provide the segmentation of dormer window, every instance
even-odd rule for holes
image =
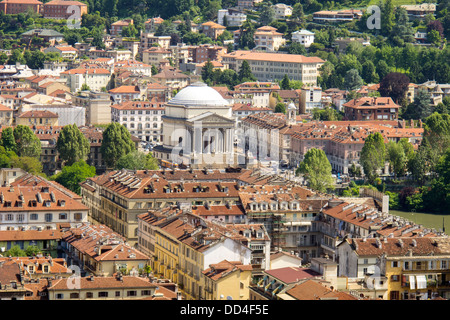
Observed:
[[[28,268],[28,270],[30,274],[34,274],[35,272],[35,266],[33,265],[29,265]]]
[[[43,268],[43,273],[49,273],[50,272],[49,267],[48,265],[44,265]]]

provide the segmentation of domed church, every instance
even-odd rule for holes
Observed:
[[[163,145],[158,146],[153,149],[154,156],[162,161],[163,165],[169,166],[173,164],[189,166],[193,168],[223,168],[233,164],[234,157],[233,153],[234,129],[235,122],[232,117],[232,105],[226,100],[214,89],[201,82],[196,82],[179,91],[165,106],[165,113],[162,118],[163,124]]]

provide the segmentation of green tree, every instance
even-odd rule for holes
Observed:
[[[259,20],[261,24],[265,26],[271,24],[275,19],[275,11],[273,7],[269,4],[263,4],[263,5],[261,9]]]
[[[0,52],[0,65],[2,65],[6,64],[6,63],[8,60],[8,55],[7,57],[6,53],[2,52],[1,54]]]
[[[334,189],[334,182],[332,176],[332,170],[331,165],[324,151],[316,148],[311,148],[305,155],[304,160],[300,164],[296,171],[296,174],[302,174],[308,182],[311,188],[320,192],[325,192],[329,189]]]
[[[5,256],[18,257],[25,257],[26,255],[25,251],[21,249],[18,245],[14,245],[12,248],[7,251],[6,250]]]
[[[117,163],[117,169],[124,169],[122,168],[133,170],[142,170],[146,169],[151,170],[157,170],[159,167],[155,158],[150,153],[146,155],[145,153],[135,150],[126,155],[122,156]]]
[[[429,30],[427,34],[427,40],[431,43],[437,46],[439,45],[441,41],[441,37],[438,31],[436,30]]]
[[[17,150],[17,148],[14,135],[13,128],[9,127],[7,127],[2,131],[1,140],[1,144],[5,149],[7,151],[11,151],[16,152]]]
[[[370,83],[378,83],[379,81],[379,77],[376,71],[376,68],[374,64],[370,59],[362,64],[362,73],[361,75],[364,81],[369,84]]]
[[[288,90],[292,89],[290,87],[290,82],[288,77],[287,74],[285,74],[281,82],[281,89],[284,90]]]
[[[43,68],[46,57],[44,53],[38,50],[36,50],[31,53],[31,54],[26,60],[26,62],[29,68],[34,69],[41,69]]]
[[[252,72],[249,64],[247,60],[244,60],[241,65],[238,75],[240,83],[241,82],[249,82],[256,81],[256,77],[254,76]]]
[[[14,130],[13,133],[16,145],[16,152],[18,156],[23,157],[32,157],[39,158],[41,151],[41,143],[39,139],[28,126],[22,125],[17,125]]]
[[[387,158],[389,162],[391,169],[392,172],[397,176],[404,176],[407,165],[407,158],[405,154],[404,150],[401,144],[391,141],[387,144]]]
[[[420,88],[414,98],[414,101],[408,106],[406,110],[402,115],[403,118],[408,119],[424,119],[432,114],[431,96],[427,89]]]
[[[30,246],[28,246],[25,250],[25,254],[27,257],[36,256],[37,254],[41,253],[41,251],[38,246],[32,245]]]
[[[114,122],[114,123],[109,124],[105,131],[103,133],[103,139],[102,144],[100,149],[102,156],[105,161],[106,165],[111,168],[116,168],[118,160],[123,156],[135,150],[135,146],[132,140],[129,132],[124,126]]]
[[[286,114],[286,108],[284,104],[285,103],[280,102],[276,104],[274,112],[277,113],[281,113]]]
[[[380,3],[379,7],[381,8],[381,32],[385,35],[389,35],[392,31],[395,25],[395,18],[393,1],[391,0],[386,0],[384,3]]]
[[[385,145],[383,136],[379,132],[375,132],[377,133],[370,134],[366,139],[360,155],[360,161],[363,168],[366,176],[371,184],[373,184],[378,176],[377,170],[379,170],[384,164],[385,158]]]
[[[65,165],[70,165],[81,160],[86,160],[87,156],[90,151],[90,144],[88,140],[80,130],[76,124],[64,126],[60,133],[57,141],[56,148],[59,154],[61,159],[65,162]]]
[[[12,50],[11,54],[9,57],[7,64],[11,65],[15,65],[16,63],[25,64],[26,62],[26,61],[22,53],[19,49],[15,49],[13,50]]]
[[[36,175],[42,175],[43,166],[39,159],[34,157],[30,157],[24,156],[25,157],[12,156],[10,159],[11,163],[11,167],[18,168],[20,168],[29,173]]]
[[[300,24],[304,23],[305,18],[302,4],[299,2],[298,2],[294,4],[291,17],[295,22],[295,23]]]
[[[158,68],[154,65],[151,65],[151,74],[154,75],[158,74],[159,72]]]
[[[122,36],[124,37],[135,38],[137,36],[138,32],[138,31],[134,25],[135,24],[130,24],[130,25],[123,28],[122,31]]]
[[[346,89],[349,90],[355,90],[359,88],[363,85],[363,81],[359,74],[358,70],[354,69],[351,69],[345,74],[344,83]]]
[[[79,160],[81,161],[76,162],[71,165],[65,166],[63,167],[61,172],[50,178],[54,180],[75,193],[80,194],[80,183],[84,181],[90,177],[94,177],[96,173],[95,167],[87,164],[84,160]]]
[[[213,75],[214,69],[212,62],[211,62],[209,58],[208,60],[202,68],[201,74],[202,78],[203,81],[207,82],[208,80],[211,81]]]
[[[242,25],[239,30],[240,30],[239,45],[240,48],[246,48],[253,49],[255,46],[254,38],[255,28],[254,24],[247,17],[247,19]]]

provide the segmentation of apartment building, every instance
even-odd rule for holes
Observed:
[[[218,36],[219,36],[227,29],[224,26],[219,24],[212,21],[208,21],[200,25],[200,29],[199,27],[200,32],[204,33],[205,35],[213,40],[217,40]]]
[[[111,24],[110,32],[111,36],[119,36],[122,34],[123,28],[128,27],[131,25],[133,25],[133,19],[123,19],[125,20],[120,20],[115,22]]]
[[[52,29],[33,29],[25,32],[21,34],[21,37],[24,43],[31,43],[31,40],[35,37],[37,37],[43,39],[44,44],[46,42],[50,43],[51,46],[53,46],[60,43],[64,40],[64,35]]]
[[[227,48],[222,46],[206,44],[195,46],[190,47],[190,51],[191,51],[190,55],[192,58],[192,62],[197,63],[202,63],[208,61],[208,60],[213,61],[221,61],[223,55],[227,53]]]
[[[89,208],[81,203],[81,197],[56,183],[35,175],[27,174],[18,178],[7,187],[0,187],[0,203],[2,204],[0,212],[1,219],[0,226],[0,230],[32,230],[57,229],[57,225],[61,223],[72,225],[87,221]]]
[[[272,6],[275,12],[275,19],[285,19],[290,16],[292,15],[292,10],[293,10],[292,6],[287,5],[283,3],[278,3]]]
[[[306,85],[317,86],[317,78],[319,74],[319,69],[325,61],[317,57],[307,57],[300,55],[277,53],[268,53],[253,51],[239,50],[223,55],[222,64],[228,64],[228,68],[239,72],[243,61],[246,60],[249,64],[252,72],[258,81],[269,82],[276,80],[281,80],[286,74],[292,80],[297,80],[301,81]]]
[[[339,255],[348,258],[339,260],[339,270],[342,275],[371,281],[375,280],[384,282],[371,284],[377,292],[377,297],[386,300],[427,300],[439,297],[447,299],[450,294],[448,259],[450,258],[449,251],[449,237],[438,237],[428,236],[426,237],[399,237],[365,238],[347,239],[338,246]]]
[[[234,201],[238,200],[238,191],[235,186],[237,182],[223,182],[220,190],[217,185],[217,179],[227,175],[224,173],[213,173],[207,176],[207,182],[192,182],[195,171],[199,177],[201,170],[196,170],[191,174],[187,171],[181,171],[179,176],[165,171],[141,171],[133,172],[125,170],[109,172],[94,178],[87,179],[81,186],[81,192],[84,202],[91,208],[91,219],[105,224],[123,236],[127,238],[130,244],[134,245],[138,239],[138,225],[136,216],[146,212],[150,209],[161,208],[174,205],[178,202],[192,202],[197,205],[202,205],[207,201],[219,205],[225,205],[225,200]],[[184,176],[184,181],[171,179]],[[191,181],[187,180],[189,176]]]
[[[362,16],[362,11],[360,10],[350,9],[351,10],[329,11],[322,11],[314,12],[313,15],[313,21],[316,22],[322,23],[327,22],[337,23],[338,22],[349,22],[354,20],[355,19],[360,19]]]
[[[251,265],[244,265],[240,262],[223,260],[218,263],[212,264],[207,269],[202,272],[203,274],[205,285],[205,300],[219,300],[223,299],[234,300],[249,300],[249,287],[251,283],[253,269]]]
[[[44,50],[44,53],[55,52],[59,54],[63,59],[74,60],[78,55],[78,50],[71,46],[65,45],[67,46],[55,46],[49,47]]]
[[[147,278],[132,276],[115,275],[117,276],[97,277],[92,276],[79,278],[79,288],[74,289],[70,282],[64,279],[58,279],[49,281],[48,288],[47,287],[49,300],[112,300],[156,300],[164,298],[164,294],[157,294],[160,284],[151,281]]]
[[[48,2],[43,5],[43,14],[44,18],[51,19],[69,19],[76,12],[72,6],[78,7],[78,11],[79,15],[78,19],[81,19],[81,16],[88,13],[88,8],[87,4],[78,1],[58,0],[53,0]]]
[[[308,113],[312,113],[313,109],[317,108],[322,109],[322,91],[321,87],[318,87],[314,86],[308,87],[304,86],[301,90],[301,96],[299,106],[299,113],[302,114]]]
[[[169,50],[164,48],[156,47],[150,47],[152,48],[147,49],[142,52],[142,60],[145,64],[152,65],[159,67],[159,66],[163,60],[168,60],[172,58],[172,52]]]
[[[72,104],[74,105],[81,106],[85,108],[85,125],[106,124],[111,123],[111,101],[110,96],[107,92],[83,91],[72,97]]]
[[[288,106],[287,115],[280,113],[260,113],[249,116],[241,120],[241,131],[238,136],[238,145],[245,149],[244,151],[247,155],[247,165],[261,165],[269,167],[288,164],[292,164],[291,149],[291,136],[300,128],[296,123],[296,111],[297,109],[293,103]]]
[[[269,26],[263,26],[255,30],[254,34],[255,50],[277,51],[278,49],[286,43],[286,41],[283,37],[283,34],[278,32],[276,28]]]
[[[140,47],[139,49],[142,56],[143,51],[144,51],[153,47],[158,47],[164,49],[168,49],[170,45],[171,36],[155,36],[154,33],[150,33],[142,32],[140,38]]]
[[[165,216],[157,215],[150,220],[144,216],[138,216],[149,221],[144,223],[154,236],[154,249],[153,268],[158,275],[177,283],[184,297],[188,300],[204,300],[208,292],[203,275],[203,271],[207,270],[211,264],[218,263],[224,259],[230,261],[238,261],[244,265],[250,265],[251,250],[241,242],[247,239],[242,235],[230,232],[224,225],[206,221],[199,217],[181,210],[177,210]]]
[[[72,69],[65,71],[60,74],[61,78],[67,80],[66,84],[70,87],[71,91],[74,93],[82,89],[83,85],[87,85],[91,91],[102,91],[102,88],[107,88],[111,79],[111,71],[101,68],[91,68],[89,69]]]
[[[9,107],[2,104],[0,104],[0,124],[3,126],[11,126],[13,123],[13,110]]]
[[[301,44],[306,48],[309,48],[312,43],[314,43],[315,35],[315,33],[304,29],[296,31],[291,34],[293,44],[295,42]]]
[[[400,107],[399,105],[395,104],[393,100],[389,97],[363,97],[361,98],[353,99],[343,105],[345,114],[344,119],[347,120],[397,120]]]
[[[57,249],[58,243],[62,236],[62,232],[61,229],[51,230],[30,230],[8,230],[0,231],[0,252],[2,253],[9,250],[14,246],[18,245],[21,249],[26,251],[29,246],[35,246],[39,248],[43,255],[48,256],[57,257]]]
[[[179,70],[175,68],[170,67],[166,67],[162,69],[161,68],[160,72],[152,77],[158,84],[164,86],[168,87],[172,90],[180,90],[189,85],[190,81],[190,77],[183,73]]]
[[[150,258],[133,247],[127,244],[124,238],[109,228],[103,225],[92,225],[88,223],[84,223],[79,226],[70,229],[63,234],[61,241],[61,245],[63,252],[63,257],[67,259],[68,263],[78,265],[83,273],[88,273],[92,275],[106,277],[119,273],[125,274],[142,273],[145,266],[150,262]]]
[[[16,125],[25,125],[30,126],[28,125],[51,126],[58,126],[58,114],[45,110],[30,110],[32,111],[27,111],[20,114],[16,119]]]
[[[261,0],[238,0],[237,4],[237,8],[241,10],[248,9],[253,9],[255,8],[255,4],[261,3],[263,1]]]
[[[410,5],[402,5],[400,6],[406,10],[409,17],[410,18],[420,18],[425,18],[427,14],[435,15],[436,9],[436,4],[432,3],[420,3],[422,4]]]
[[[226,27],[240,27],[247,19],[247,15],[241,11],[231,8],[227,9],[222,9],[218,10],[218,14],[217,18],[218,20],[218,24],[219,24]]]
[[[115,104],[111,106],[111,118],[112,122],[118,122],[127,128],[131,134],[137,137],[142,141],[157,142],[162,141],[162,120],[161,118],[165,109],[163,103],[154,101],[126,101],[119,104]]]
[[[31,10],[35,12],[36,13],[41,13],[42,8],[44,4],[40,1],[36,0],[4,0],[0,2],[0,11],[4,13],[5,14],[14,14],[25,13],[29,10]]]
[[[271,239],[272,248],[277,252],[281,249],[295,252],[303,259],[307,261],[312,257],[318,257],[317,243],[318,237],[311,233],[311,224],[316,218],[322,207],[326,205],[327,199],[316,194],[306,188],[293,186],[254,186],[241,189],[239,196],[246,213],[248,221],[252,223],[263,223]]]
[[[112,102],[116,104],[119,104],[124,103],[130,101],[142,100],[144,94],[139,86],[129,86],[123,85],[118,87],[111,89],[108,91],[111,96]]]

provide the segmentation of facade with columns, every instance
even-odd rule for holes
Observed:
[[[196,82],[184,88],[172,99],[165,105],[165,114],[162,118],[163,124],[163,145],[154,148],[153,153],[158,159],[167,163],[181,165],[188,165],[194,168],[223,168],[234,164],[234,136],[235,122],[232,116],[232,105],[226,100],[214,89],[201,82]]]

